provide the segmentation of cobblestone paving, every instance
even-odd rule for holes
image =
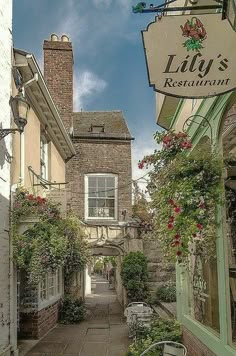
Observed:
[[[87,320],[77,325],[59,325],[43,338],[26,356],[57,356],[61,355],[70,356],[124,356],[127,350],[129,342],[127,326],[123,318],[123,311],[116,298],[114,290],[109,290],[107,281],[101,277],[96,277],[93,281],[93,294],[86,299],[86,304],[89,309],[89,316]]]

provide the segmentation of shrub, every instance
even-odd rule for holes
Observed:
[[[167,303],[172,302],[176,302],[176,286],[174,282],[170,281],[169,281],[157,289],[156,294],[156,301],[167,302]]]
[[[127,292],[128,302],[139,301],[143,301],[147,299],[148,295],[147,280],[148,276],[147,265],[147,260],[143,253],[139,252],[130,252],[124,259],[122,265],[121,276],[123,284]]]
[[[179,323],[176,321],[171,319],[165,320],[159,318],[152,322],[150,329],[142,330],[139,335],[137,332],[137,338],[136,343],[132,344],[129,348],[126,356],[138,356],[152,344],[155,342],[166,341],[171,341],[180,342],[182,334]],[[161,355],[160,351],[153,349],[155,350],[148,352],[147,356],[155,355],[156,356]]]
[[[83,320],[85,319],[86,313],[86,309],[84,303],[81,299],[74,299],[68,296],[67,296],[63,299],[60,311],[60,322],[64,324],[73,324],[78,323]]]

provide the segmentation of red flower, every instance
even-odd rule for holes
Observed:
[[[187,134],[183,132],[178,132],[180,133],[176,134],[176,137],[179,138],[186,138],[187,136]]]
[[[173,223],[175,219],[175,217],[173,216],[171,216],[169,222]]]
[[[164,136],[162,141],[164,144],[168,144],[172,141],[172,137],[169,135],[165,135],[167,136]]]
[[[195,239],[197,236],[197,234],[195,233],[192,235]]]
[[[144,162],[143,161],[139,161],[138,166],[139,169],[143,169],[144,167]]]
[[[168,226],[169,231],[170,230],[173,229],[173,225],[174,227],[173,223],[169,223]]]
[[[203,225],[199,223],[198,222],[197,227],[200,231],[201,230],[203,229]]]
[[[176,256],[181,256],[182,254],[182,253],[179,249],[176,254],[178,255]]]
[[[174,209],[175,213],[180,213],[181,209],[181,208],[176,206]]]
[[[179,246],[180,244],[180,243],[177,239],[174,244],[176,245],[174,246]]]
[[[27,199],[30,200],[34,200],[34,196],[31,194],[27,196]]]
[[[181,148],[185,149],[189,149],[193,146],[192,145],[189,141],[185,141],[181,143]]]
[[[174,200],[173,199],[169,199],[169,203],[170,205],[174,205]]]
[[[204,209],[205,207],[205,205],[202,201],[199,205],[200,210],[201,209]]]
[[[180,234],[177,234],[173,237],[177,240],[180,239]]]

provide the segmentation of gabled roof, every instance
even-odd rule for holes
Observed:
[[[125,120],[121,111],[93,111],[91,112],[78,112],[73,114],[73,137],[84,138],[107,139],[133,140],[130,133]],[[101,132],[97,132],[100,131],[95,129],[101,127]]]
[[[34,110],[42,124],[47,127],[47,131],[57,149],[65,161],[66,161],[76,154],[72,141],[66,130],[56,106],[50,94],[40,69],[34,56],[22,50],[14,49],[15,61],[15,65],[18,69],[22,77],[23,83],[27,82],[33,78],[36,73],[38,76],[38,80],[31,83],[31,85],[25,87],[25,92],[30,104]]]

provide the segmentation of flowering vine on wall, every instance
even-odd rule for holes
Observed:
[[[154,233],[158,238],[165,256],[169,260],[183,261],[191,252],[196,254],[196,248],[193,252],[191,242],[195,242],[198,246],[197,250],[206,258],[212,258],[215,254],[216,212],[216,204],[221,201],[221,177],[222,167],[221,160],[216,153],[210,151],[209,147],[201,146],[192,151],[192,144],[187,134],[182,132],[177,133],[171,132],[165,133],[157,133],[155,136],[156,142],[162,146],[160,150],[156,150],[152,155],[146,156],[139,163],[139,169],[150,166],[153,168],[149,174],[150,180],[148,187],[149,192],[152,198],[152,205],[155,212],[154,223]]]
[[[70,214],[67,218],[61,218],[60,213],[59,204],[56,204],[44,198],[36,197],[25,190],[21,189],[16,192],[12,214],[13,228],[13,258],[18,268],[26,271],[29,283],[36,284],[42,280],[46,273],[50,272],[54,273],[59,267],[64,267],[67,274],[81,270],[89,259],[89,249],[83,233],[78,219]],[[34,217],[38,220],[30,225],[26,231],[20,234],[18,231],[19,223],[25,218]]]

